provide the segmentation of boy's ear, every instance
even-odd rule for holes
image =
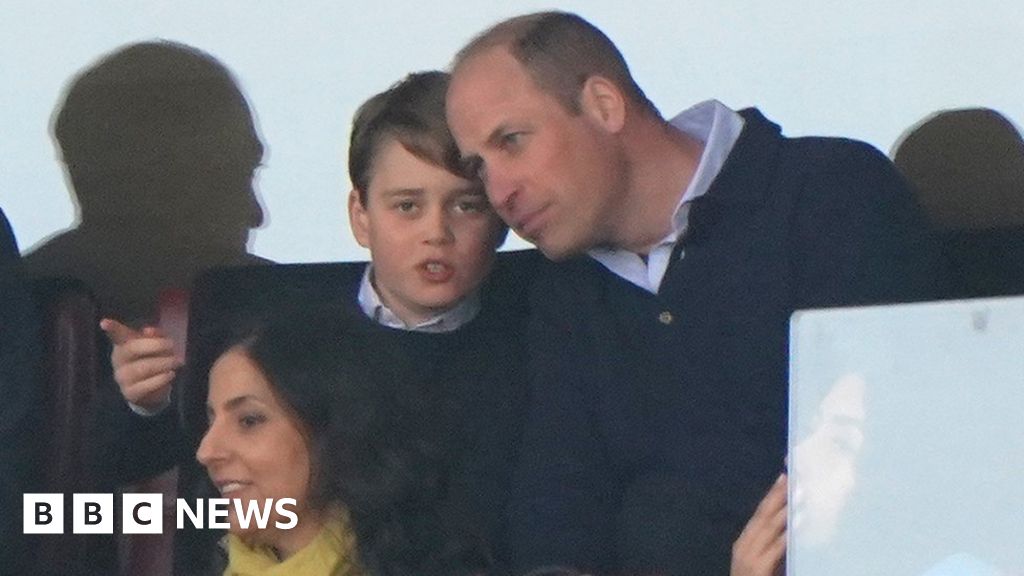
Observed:
[[[610,133],[618,133],[624,125],[626,112],[626,101],[621,89],[612,81],[600,75],[591,75],[585,82],[581,90],[580,101],[583,112],[589,116],[599,125]]]
[[[351,229],[355,238],[360,246],[369,249],[370,239],[369,229],[370,227],[368,214],[360,198],[360,194],[358,189],[351,189],[348,200],[348,210]]]

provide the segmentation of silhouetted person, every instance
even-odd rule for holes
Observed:
[[[1024,293],[1024,140],[1015,126],[1001,114],[991,109],[975,108],[937,112],[908,130],[895,147],[894,163],[915,186],[921,204],[932,223],[939,229],[952,270],[952,297],[979,297]]]
[[[80,225],[45,242],[25,258],[29,276],[72,276],[82,279],[98,294],[102,314],[130,321],[152,319],[157,295],[165,288],[186,288],[196,272],[215,266],[267,262],[245,251],[249,230],[262,224],[263,216],[251,183],[264,152],[245,99],[228,70],[209,55],[185,45],[162,41],[128,45],[106,56],[74,79],[56,116],[54,130],[80,212]]]
[[[163,290],[188,288],[194,275],[213,266],[266,263],[246,251],[249,230],[262,224],[263,214],[251,184],[264,152],[248,105],[230,72],[214,58],[194,48],[173,42],[158,41],[127,45],[103,57],[72,80],[55,116],[53,130],[79,210],[80,225],[51,239],[26,256],[26,271],[31,277],[68,276],[83,280],[96,294],[101,314],[141,326],[156,322],[159,296]],[[171,417],[144,420],[133,416],[111,380],[98,388],[96,419],[85,442],[91,452],[100,493],[147,477],[146,471],[164,470],[163,460],[176,461]],[[96,543],[90,568],[100,573],[113,569],[112,548]],[[109,366],[104,354],[100,366]]]
[[[22,278],[21,262],[13,233],[4,214],[0,209],[0,543],[0,574],[30,573],[31,541],[22,534],[22,494],[37,488],[41,469],[39,437],[42,428],[39,407],[41,403],[36,369],[39,350],[37,344],[38,325],[28,288]]]

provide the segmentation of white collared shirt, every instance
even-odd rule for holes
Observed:
[[[417,324],[413,325],[408,325],[383,303],[372,282],[372,264],[367,264],[361,281],[357,299],[361,309],[369,318],[386,327],[419,332],[438,333],[450,332],[458,329],[476,317],[481,308],[478,290],[466,296],[453,308]]]
[[[688,225],[688,215],[691,202],[705,194],[721,170],[744,126],[744,120],[739,114],[715,100],[708,100],[685,110],[669,122],[673,127],[704,143],[704,148],[698,165],[687,187],[680,195],[680,199],[672,216],[670,232],[647,254],[646,264],[639,254],[625,250],[611,249],[595,249],[588,254],[612,272],[633,284],[651,293],[657,293],[668,266],[675,243],[683,235]],[[680,257],[686,256],[680,251]]]

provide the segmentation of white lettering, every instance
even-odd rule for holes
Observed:
[[[242,499],[233,499],[234,508],[239,527],[243,529],[248,529],[251,517],[255,517],[257,528],[266,530],[272,507],[272,500],[268,499],[264,499],[262,510],[255,500],[249,500],[243,510]]]
[[[214,529],[226,529],[230,527],[229,521],[218,521],[218,517],[226,519],[229,515],[229,510],[230,500],[226,498],[214,498],[207,501],[208,507],[209,528]]]
[[[233,498],[194,499],[194,507],[188,498],[176,498],[175,503],[177,530],[186,529],[189,522],[194,529],[230,529],[232,510],[240,528],[247,529],[254,525],[256,529],[265,530],[272,521],[275,529],[292,529],[298,525],[297,502],[294,498],[251,500],[245,501]],[[163,507],[163,494],[123,493],[122,498],[120,531],[125,534],[158,534],[163,532],[164,518],[171,511]],[[63,533],[63,494],[23,494],[23,532],[27,534],[36,533]],[[113,494],[74,494],[73,532],[79,534],[98,533],[113,534]],[[204,515],[208,523],[204,527]]]
[[[293,528],[297,525],[298,519],[297,515],[294,511],[287,508],[287,504],[293,507],[297,505],[296,500],[291,498],[284,498],[278,500],[275,504],[275,510],[279,516],[287,517],[291,520],[288,522],[283,522],[279,521],[275,522],[275,527],[279,529],[289,529]]]
[[[203,506],[201,498],[196,500],[196,505],[194,510],[190,507],[186,499],[178,498],[176,502],[176,525],[179,530],[184,529],[185,525],[185,517],[187,516],[191,522],[193,527],[200,529],[204,528],[203,511]]]

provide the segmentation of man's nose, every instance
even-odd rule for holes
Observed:
[[[488,199],[495,210],[503,219],[512,212],[517,193],[518,183],[508,170],[495,166],[489,167],[482,176]]]

